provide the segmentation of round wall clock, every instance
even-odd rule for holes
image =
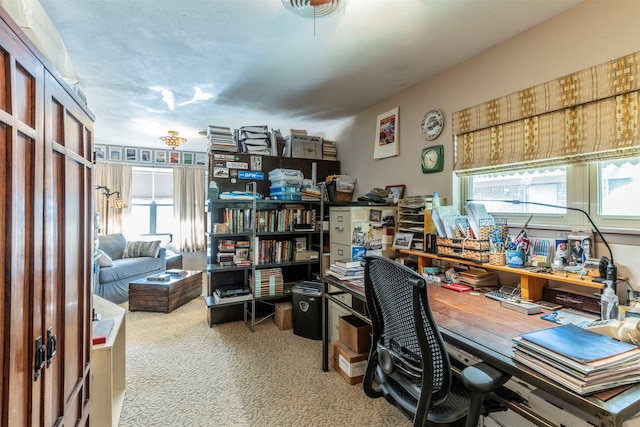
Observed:
[[[425,140],[430,141],[436,139],[440,134],[443,128],[444,123],[444,119],[442,114],[440,110],[434,110],[429,110],[424,116],[421,122],[420,128],[422,135]]]
[[[428,173],[439,172],[443,170],[444,164],[444,149],[443,145],[435,145],[437,146],[428,147],[423,149],[421,158],[422,166],[422,173]]]

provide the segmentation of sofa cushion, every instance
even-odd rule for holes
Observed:
[[[139,257],[135,258],[125,258],[113,261],[113,266],[109,267],[100,268],[99,273],[99,283],[106,283],[119,280],[146,273],[149,273],[162,268],[162,259],[158,258],[144,257]]]
[[[125,237],[121,234],[111,234],[109,235],[99,236],[99,249],[103,251],[108,255],[114,260],[121,259],[127,242]]]
[[[160,240],[154,241],[133,241],[127,242],[123,254],[123,258],[148,257],[157,258],[160,247]]]
[[[96,252],[96,260],[102,268],[103,267],[109,267],[113,265],[113,261],[111,257],[106,253],[102,250],[98,249]]]

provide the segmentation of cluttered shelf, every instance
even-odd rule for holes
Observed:
[[[418,271],[423,271],[423,267],[431,265],[432,260],[439,260],[468,265],[478,266],[490,270],[510,273],[519,275],[522,292],[522,298],[534,301],[538,301],[542,299],[542,291],[549,281],[555,281],[599,289],[604,289],[603,283],[593,282],[591,276],[581,276],[577,274],[567,272],[559,273],[552,273],[536,271],[534,269],[522,268],[516,268],[505,266],[494,265],[489,263],[479,263],[467,260],[461,258],[445,257],[435,254],[412,250],[399,250],[400,253],[417,257],[418,261]]]

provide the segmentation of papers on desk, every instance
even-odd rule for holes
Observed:
[[[640,382],[640,349],[633,345],[568,324],[527,333],[514,339],[514,360],[544,375],[577,393],[583,395],[627,384]]]

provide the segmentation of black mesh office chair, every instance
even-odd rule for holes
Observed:
[[[402,410],[413,422],[414,426],[440,426],[459,425],[476,426],[480,415],[485,412],[484,402],[486,393],[499,388],[510,376],[484,363],[465,368],[460,379],[453,375],[444,342],[433,319],[428,303],[426,281],[419,274],[405,266],[387,258],[368,256],[365,260],[365,292],[372,323],[372,343],[363,385],[365,393],[372,398],[382,397]]]

